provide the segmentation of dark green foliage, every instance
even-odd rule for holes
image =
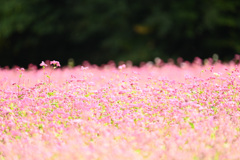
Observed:
[[[0,0],[0,66],[11,65],[15,64],[24,66],[29,63],[39,64],[42,60],[49,59],[54,59],[59,60],[62,64],[66,64],[69,58],[73,58],[78,65],[84,60],[99,64],[104,63],[112,59],[117,61],[122,60],[131,60],[136,63],[143,61],[153,60],[156,56],[165,59],[170,58],[182,57],[187,60],[191,60],[196,56],[203,58],[211,57],[213,53],[219,54],[221,59],[226,59],[233,58],[233,54],[240,53],[240,1],[232,0],[203,0],[161,1],[153,0],[149,1],[105,0],[12,0],[8,1]]]

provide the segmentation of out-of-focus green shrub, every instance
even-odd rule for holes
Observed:
[[[147,1],[131,1],[123,0],[119,1],[107,0],[31,0],[14,0],[8,1],[0,0],[0,54],[2,58],[0,60],[0,66],[16,64],[23,65],[31,62],[36,64],[46,59],[56,59],[66,64],[69,58],[74,58],[76,64],[80,63],[84,60],[89,60],[90,62],[100,64],[112,59],[117,61],[122,60],[131,60],[135,63],[151,60],[155,57],[166,59],[171,57],[175,58],[180,56],[189,60],[196,56],[203,58],[208,57],[215,53],[219,55],[220,59],[227,58],[240,51],[240,20],[240,1],[230,0],[205,0],[159,1],[155,0]]]

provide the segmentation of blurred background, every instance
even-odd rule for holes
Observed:
[[[58,60],[63,65],[67,65],[69,61],[74,60],[76,66],[85,60],[98,65],[106,63],[111,60],[117,62],[130,60],[136,65],[143,61],[153,61],[156,56],[166,61],[170,58],[175,59],[180,56],[185,60],[192,61],[197,56],[203,59],[211,57],[217,54],[221,60],[226,61],[232,59],[234,55],[240,53],[240,1],[234,0],[183,0],[179,1],[169,0],[150,0],[146,1],[126,0],[7,0],[0,0],[0,67],[17,65],[23,67],[27,67],[29,63],[38,65],[43,60]]]

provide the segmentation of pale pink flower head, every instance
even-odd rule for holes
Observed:
[[[49,62],[51,63],[49,64],[59,67],[61,66],[59,62],[54,60]]]
[[[20,72],[25,71],[25,69],[23,68],[16,68],[16,70]]]
[[[40,64],[40,66],[45,67],[47,67],[47,65],[43,60]]]
[[[126,68],[126,65],[124,64],[121,65],[117,68],[120,69],[120,70]]]

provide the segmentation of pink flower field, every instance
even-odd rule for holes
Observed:
[[[197,160],[240,159],[240,65],[236,63],[239,59],[238,55],[234,60],[225,64],[218,61],[214,63],[210,60],[203,65],[200,59],[196,58],[193,63],[182,62],[177,66],[170,62],[164,63],[158,60],[156,64],[148,63],[139,67],[132,66],[128,64],[116,67],[112,62],[100,67],[93,65],[77,66],[72,68],[61,67],[58,61],[45,62],[41,62],[42,69],[31,66],[27,69],[16,68],[12,69],[0,69],[0,160],[123,160],[174,160]]]

